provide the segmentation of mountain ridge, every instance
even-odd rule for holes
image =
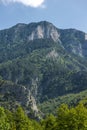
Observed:
[[[79,54],[79,56],[83,56],[87,57],[86,48],[87,50],[87,38],[86,40],[87,34],[81,31],[74,29],[59,29],[53,25],[53,24],[46,21],[44,21],[40,22],[27,24],[20,24],[20,23],[14,26],[9,29],[4,30],[0,31],[0,38],[2,38],[4,34],[4,38],[2,39],[1,39],[4,44],[4,42],[8,43],[8,39],[10,39],[9,46],[12,42],[15,43],[21,42],[22,43],[32,41],[39,39],[51,39],[55,42],[59,42],[67,51],[68,49],[70,53],[71,52],[75,54]],[[83,41],[83,45],[82,43]],[[77,49],[74,49],[75,48]]]

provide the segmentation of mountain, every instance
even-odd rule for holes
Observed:
[[[26,110],[28,114],[31,108],[35,113],[36,113],[40,112],[37,107],[42,108],[39,106],[43,104],[46,102],[49,104],[50,101],[69,94],[78,94],[83,91],[87,91],[87,38],[87,34],[81,31],[74,29],[59,29],[53,25],[53,24],[46,21],[42,21],[37,23],[23,24],[20,23],[8,29],[2,30],[0,32],[0,105],[2,105],[5,107],[9,107],[9,109],[15,108],[18,104],[23,106]],[[13,100],[14,104],[12,105]],[[85,96],[81,96],[82,98]],[[56,101],[59,102],[59,100]]]

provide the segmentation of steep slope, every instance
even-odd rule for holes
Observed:
[[[56,28],[54,25],[48,22],[44,21],[38,23],[24,24],[18,24],[13,27],[9,29],[3,30],[0,31],[0,79],[12,82],[16,88],[14,89],[8,85],[7,84],[5,88],[1,83],[0,87],[4,90],[0,91],[0,95],[3,95],[3,91],[5,90],[5,94],[8,89],[11,95],[17,91],[17,95],[16,93],[15,96],[15,102],[18,102],[22,105],[27,104],[25,98],[29,96],[25,94],[29,92],[34,102],[39,104],[49,100],[50,99],[58,98],[58,96],[63,96],[66,94],[74,93],[78,93],[82,91],[87,89],[87,51],[86,53],[87,46],[87,42],[86,33],[79,31],[75,29],[66,29],[64,30]],[[27,102],[31,102],[30,96],[29,97]],[[8,98],[8,104],[9,103],[11,99],[12,98]],[[28,109],[28,105],[24,105],[26,109]],[[17,97],[21,97],[19,101]],[[2,97],[1,104],[2,104],[3,99]],[[20,96],[19,90],[20,90],[21,94]],[[36,108],[35,106],[36,110],[37,112],[37,106]],[[21,88],[19,89],[17,90],[17,88]],[[6,100],[7,102],[6,98],[3,100]],[[26,92],[24,90],[25,88]]]
[[[38,108],[37,107],[35,99],[32,95],[29,89],[28,90],[25,86],[21,85],[14,84],[13,82],[9,81],[1,80],[0,78],[0,106],[2,106],[8,109],[13,110],[19,106],[20,106],[20,105],[26,109],[27,113],[27,114],[31,114],[31,109],[33,113],[32,112],[32,116],[33,116],[37,115],[39,112]],[[34,112],[34,115],[33,114]]]
[[[66,30],[61,30],[61,35],[60,33],[61,38],[60,38],[62,43],[63,43],[64,48],[70,53],[71,52],[76,55],[83,57],[87,57],[87,50],[86,52],[87,48],[87,34],[81,31],[79,31],[75,29],[64,29]]]
[[[52,24],[45,21],[43,22],[35,23],[27,24],[29,25],[23,24],[18,24],[15,26],[9,29],[4,30],[0,31],[0,52],[1,50],[0,57],[0,62],[1,62],[5,61],[9,59],[13,59],[19,57],[19,56],[23,56],[32,51],[35,47],[36,46],[38,47],[38,45],[36,45],[37,44],[39,44],[40,47],[41,40],[44,39],[49,39],[54,41],[55,42],[60,42],[59,38],[59,34],[56,27],[52,25]],[[38,41],[36,43],[36,44],[34,45],[32,45],[34,40]],[[43,46],[45,45],[41,44],[43,48]],[[39,38],[40,40],[40,41],[38,40]]]

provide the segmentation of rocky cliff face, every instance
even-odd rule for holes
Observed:
[[[50,39],[54,39],[52,40],[56,42],[61,41],[59,39],[60,35],[56,27],[54,26],[52,26],[54,25],[45,21],[44,22],[40,22],[36,27],[35,29],[34,27],[34,29],[31,33],[28,38],[28,40],[42,39],[48,39],[46,38]]]

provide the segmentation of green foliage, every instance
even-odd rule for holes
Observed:
[[[10,124],[8,123],[8,119],[5,113],[4,108],[0,107],[0,130],[9,130],[10,128]]]
[[[41,127],[39,123],[28,118],[28,117],[25,113],[21,107],[18,107],[16,111],[17,112],[11,112],[8,110],[6,110],[2,107],[0,107],[0,130],[36,130],[34,129],[42,130]]]
[[[22,108],[22,107],[19,106],[16,110],[17,111],[12,112],[3,108],[4,107],[0,107],[0,130],[87,130],[87,108],[83,103],[79,103],[76,107],[70,107],[68,106],[69,105],[63,104],[59,107],[55,116],[51,114],[47,116],[46,117],[46,118],[39,122],[36,121],[31,119],[27,116]]]
[[[67,130],[71,129],[72,130],[86,130],[87,128],[87,115],[86,117],[87,112],[87,108],[84,107],[83,104],[80,104],[74,108],[70,108],[69,110],[68,106],[64,105],[63,105],[58,109],[57,122],[58,122],[57,127],[62,130],[64,129]]]
[[[25,114],[22,108],[20,107],[19,106],[14,114],[15,119],[16,127],[17,130],[33,130],[32,125],[32,123]]]
[[[87,130],[87,115],[86,117],[87,113],[87,108],[85,107],[84,106],[81,102],[80,104],[75,107],[75,108],[73,107],[69,108],[68,105],[64,104],[61,105],[58,109],[56,117],[51,116],[47,117],[44,121],[44,130],[55,130],[53,129],[58,130]]]
[[[51,113],[50,115],[46,117],[46,119],[41,122],[43,129],[44,130],[53,130],[55,125],[56,119]]]

